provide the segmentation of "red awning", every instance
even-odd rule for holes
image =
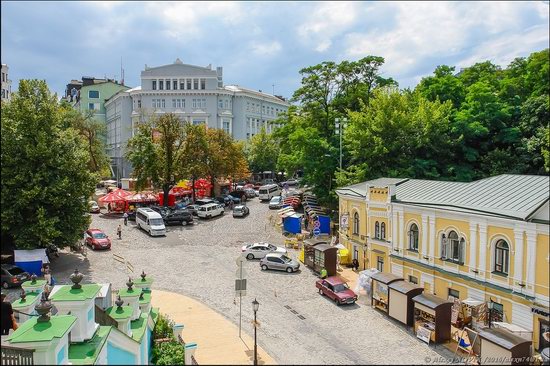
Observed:
[[[132,193],[124,190],[122,189],[116,189],[104,196],[98,199],[98,202],[102,204],[106,203],[123,202],[125,201],[125,197],[126,197],[133,194]]]
[[[150,202],[156,202],[159,200],[157,195],[152,192],[139,192],[125,197],[125,201],[130,202],[137,202],[141,203]]]

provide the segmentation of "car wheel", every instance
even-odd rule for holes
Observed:
[[[9,284],[7,282],[3,282],[2,285],[2,286],[4,289],[8,289],[9,288]]]
[[[340,304],[340,303],[336,297],[334,300],[334,301],[338,307]]]
[[[261,269],[265,271],[269,269],[268,268],[266,265],[262,265],[261,268]]]
[[[323,289],[319,289],[318,291],[320,295],[324,296],[324,294],[322,290]]]
[[[91,248],[91,250],[94,251],[96,249],[94,245],[92,243]]]
[[[249,253],[246,258],[250,260],[254,258],[254,255],[251,253]]]
[[[287,273],[293,273],[293,269],[290,267],[289,266],[286,270]]]
[[[187,224],[187,222],[185,221],[181,221],[181,225],[184,226],[188,225]]]

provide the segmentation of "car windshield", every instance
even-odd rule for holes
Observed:
[[[291,262],[291,259],[288,257],[284,255],[280,257],[285,263],[287,263]]]
[[[276,246],[269,244],[268,247],[270,250],[275,250],[278,248]]]
[[[342,283],[344,284],[338,284],[334,286],[334,292],[342,292],[350,288],[349,287],[346,283]]]
[[[18,267],[15,267],[8,270],[8,272],[12,275],[18,275],[24,273],[24,269],[23,271],[22,269]]]
[[[162,225],[164,224],[162,219],[156,218],[158,219],[150,219],[150,225]]]
[[[94,233],[93,236],[93,238],[98,239],[103,239],[107,237],[104,233]]]

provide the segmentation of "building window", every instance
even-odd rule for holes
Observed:
[[[410,275],[408,276],[408,280],[410,283],[417,284],[418,284],[418,278],[414,276]]]
[[[226,133],[231,134],[230,129],[230,119],[228,119],[224,118],[222,121],[222,128]]]
[[[494,272],[507,275],[509,274],[509,246],[507,242],[503,240],[499,240],[495,245],[495,249]]]
[[[176,99],[172,99],[172,108],[174,108],[175,110],[176,106]]]
[[[192,80],[190,79],[186,79],[187,83],[187,90],[191,90],[192,88]]]
[[[163,80],[159,80],[159,90],[164,90],[164,82]]]
[[[250,104],[248,101],[246,104],[246,111],[249,112],[250,110]]]
[[[385,224],[383,221],[381,224],[380,234],[381,232],[381,239],[385,239],[386,237],[385,231],[386,232],[385,228]]]
[[[193,121],[193,125],[195,125],[206,124],[206,120],[202,118],[194,118]]]
[[[201,90],[205,90],[206,88],[206,80],[204,79],[200,79],[200,88]]]
[[[360,224],[359,219],[359,215],[356,211],[354,214],[353,230],[353,234],[358,235],[359,235],[359,226]]]
[[[170,80],[166,80],[166,90],[170,90],[171,88],[171,82]]]
[[[152,80],[152,90],[156,90],[157,88],[157,82],[156,80]]]
[[[99,110],[99,103],[89,103],[89,110]]]
[[[197,79],[193,79],[193,88],[194,90],[198,90],[199,88],[199,80]]]
[[[266,112],[265,107],[266,106],[262,105],[262,114],[265,114]]]
[[[138,105],[138,108],[141,108],[141,100],[139,100],[137,101]]]
[[[99,91],[91,90],[88,91],[88,96],[89,98],[93,98],[96,99],[100,97]]]
[[[173,90],[177,90],[178,85],[178,81],[177,80],[173,80],[172,82],[173,86]]]
[[[165,108],[165,99],[163,99],[161,100],[162,104],[162,108]]]
[[[223,108],[223,100],[219,99],[221,100],[218,100],[218,108],[221,109]]]
[[[381,256],[377,256],[377,269],[378,271],[383,272],[384,262],[384,258]]]
[[[378,221],[376,221],[375,224],[375,238],[378,239],[379,239],[380,235],[380,225]]]
[[[456,298],[454,299],[459,299],[459,291],[449,288],[448,291],[448,296],[451,297]]]
[[[200,105],[201,109],[206,109],[206,99],[200,99]]]
[[[448,237],[442,236],[442,252],[441,259],[445,260],[460,264],[463,264],[464,258],[463,260],[464,252],[465,241],[463,238],[459,238],[458,234],[454,231],[451,231],[448,235]]]
[[[185,81],[183,80],[181,80],[179,85],[179,89],[182,90],[186,89],[185,88]]]
[[[415,223],[411,224],[410,229],[408,233],[409,246],[409,250],[416,251],[418,251],[418,244],[419,232],[418,227]]]

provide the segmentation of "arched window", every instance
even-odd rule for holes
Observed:
[[[359,215],[356,211],[354,214],[353,225],[353,234],[359,235]]]
[[[495,250],[494,271],[503,274],[508,275],[509,271],[509,246],[507,242],[501,239],[495,244]]]
[[[450,231],[447,237],[443,234],[442,241],[442,259],[448,260],[456,263],[463,264],[464,260],[464,252],[465,242],[464,238],[459,238],[458,234],[454,231]]]
[[[380,225],[378,221],[376,221],[375,224],[375,237],[377,240],[380,236]]]
[[[418,251],[418,244],[419,232],[418,227],[415,223],[411,224],[410,229],[408,233],[409,241],[409,249],[411,250]]]
[[[381,239],[385,239],[386,238],[385,231],[385,223],[383,222],[381,223],[381,227],[380,231],[381,235],[380,234]]]

